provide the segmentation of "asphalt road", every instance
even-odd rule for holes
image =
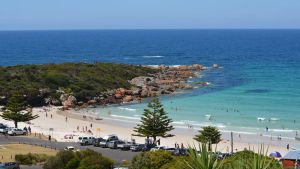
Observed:
[[[61,150],[68,146],[72,146],[76,148],[81,150],[86,149],[91,149],[96,151],[107,157],[108,157],[114,160],[116,164],[119,164],[124,160],[130,161],[136,154],[139,154],[136,152],[126,151],[122,151],[117,149],[113,149],[103,148],[91,146],[81,146],[77,143],[63,142],[52,142],[35,138],[31,138],[22,136],[8,136],[7,138],[1,135],[0,138],[0,144],[5,144],[14,142],[18,142],[22,143],[48,147],[55,148],[59,150]]]

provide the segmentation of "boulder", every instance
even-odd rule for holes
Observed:
[[[77,100],[74,96],[70,95],[71,96],[68,96],[67,100],[63,101],[62,104],[64,107],[70,108],[74,108],[76,106],[77,102]],[[62,97],[61,95],[61,99],[62,99],[66,98],[64,96]]]
[[[154,82],[154,78],[153,77],[149,77],[141,76],[140,77],[136,77],[129,81],[129,83],[138,87],[140,87],[144,86],[149,83]]]
[[[69,95],[65,94],[61,94],[60,98],[59,98],[61,102],[65,102],[68,98]]]
[[[93,105],[97,103],[97,101],[95,100],[90,100],[87,102],[89,105]]]
[[[133,101],[133,97],[129,95],[125,95],[127,96],[123,97],[122,101],[123,99],[123,102],[129,102]]]
[[[133,87],[132,89],[131,87],[132,95],[139,95],[141,91],[141,89],[136,87]]]
[[[148,97],[149,93],[149,92],[146,86],[144,86],[141,91],[140,96],[143,97]]]

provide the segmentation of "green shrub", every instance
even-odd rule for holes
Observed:
[[[29,153],[24,155],[20,154],[15,155],[15,159],[19,164],[26,165],[31,165],[33,164],[45,162],[45,161],[50,157],[44,154],[33,154]]]
[[[84,150],[74,153],[76,152],[68,151],[61,151],[54,157],[48,159],[43,168],[46,169],[108,169],[112,168],[114,164],[112,160],[106,157],[102,156],[103,155],[92,150],[86,149],[88,150]]]
[[[165,165],[174,162],[174,156],[171,155],[171,153],[165,151],[159,150],[161,151],[156,151],[144,152],[135,156],[132,160],[131,164],[130,169],[159,169],[163,167]]]
[[[78,96],[78,101],[85,101],[89,98],[95,97],[97,93],[104,92],[108,90],[115,89],[120,87],[127,88],[131,86],[128,80],[138,76],[145,76],[151,73],[157,72],[157,70],[147,68],[139,66],[127,65],[123,64],[103,63],[85,64],[87,63],[65,63],[61,64],[53,64],[31,65],[23,65],[4,67],[0,67],[0,96],[6,96],[8,99],[14,91],[17,91],[24,95],[28,96],[26,101],[32,106],[39,106],[44,102],[44,98],[48,96],[52,96],[57,99],[58,97],[55,91],[59,88],[63,88],[73,92],[74,96]],[[48,91],[41,96],[39,91],[46,89]]]

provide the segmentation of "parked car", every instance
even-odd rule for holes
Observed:
[[[74,152],[79,151],[81,150],[74,148],[76,147],[70,146],[68,146],[63,149],[66,151],[73,151]]]
[[[117,147],[118,149],[125,150],[130,150],[131,146],[135,145],[135,143],[129,142],[124,142],[126,143],[118,144]]]
[[[84,137],[79,137],[79,142],[81,146],[86,145],[92,145],[94,142],[95,138],[90,136],[86,136]]]
[[[156,146],[150,149],[150,151],[164,150],[167,148],[163,146]]]
[[[117,136],[115,135],[108,135],[104,137],[100,143],[100,147],[106,148],[107,146],[108,148],[108,144],[110,141],[119,140]]]
[[[104,139],[100,137],[101,138],[95,138],[94,143],[93,141],[93,145],[96,147],[99,147],[100,146],[100,142]]]
[[[2,133],[3,134],[8,132],[8,127],[5,125],[1,123],[0,124],[0,133]]]
[[[0,169],[20,169],[19,164],[15,162],[8,162],[4,163],[0,163]]]
[[[120,140],[113,140],[115,141],[110,141],[107,146],[108,148],[113,149],[117,149],[118,148],[118,144],[125,144],[125,142]]]
[[[181,149],[175,149],[175,151],[171,154],[178,156],[184,156],[188,155],[188,150],[184,148],[179,148]]]
[[[25,130],[16,128],[11,128],[13,129],[9,129],[7,133],[9,134],[7,135],[14,135],[12,136],[21,135],[26,135],[27,133]]]
[[[130,148],[130,150],[135,152],[142,151],[143,151],[143,150],[145,146],[145,144],[134,144],[136,145],[132,145]]]
[[[176,150],[175,148],[165,148],[164,150],[171,153],[172,154],[174,154]]]

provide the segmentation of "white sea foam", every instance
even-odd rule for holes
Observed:
[[[280,119],[278,118],[273,118],[273,117],[269,119],[272,121],[278,121]]]
[[[165,56],[155,55],[153,56],[141,56],[144,58],[163,58]]]
[[[257,120],[260,121],[264,121],[266,119],[263,117],[257,117]]]
[[[135,109],[123,107],[118,107],[119,109],[128,111],[132,111],[133,112],[137,110]]]
[[[293,130],[285,129],[270,129],[270,131],[277,132],[293,132]]]
[[[140,118],[134,117],[125,116],[117,115],[111,115],[111,117],[120,118],[127,119],[136,120],[140,120]]]

